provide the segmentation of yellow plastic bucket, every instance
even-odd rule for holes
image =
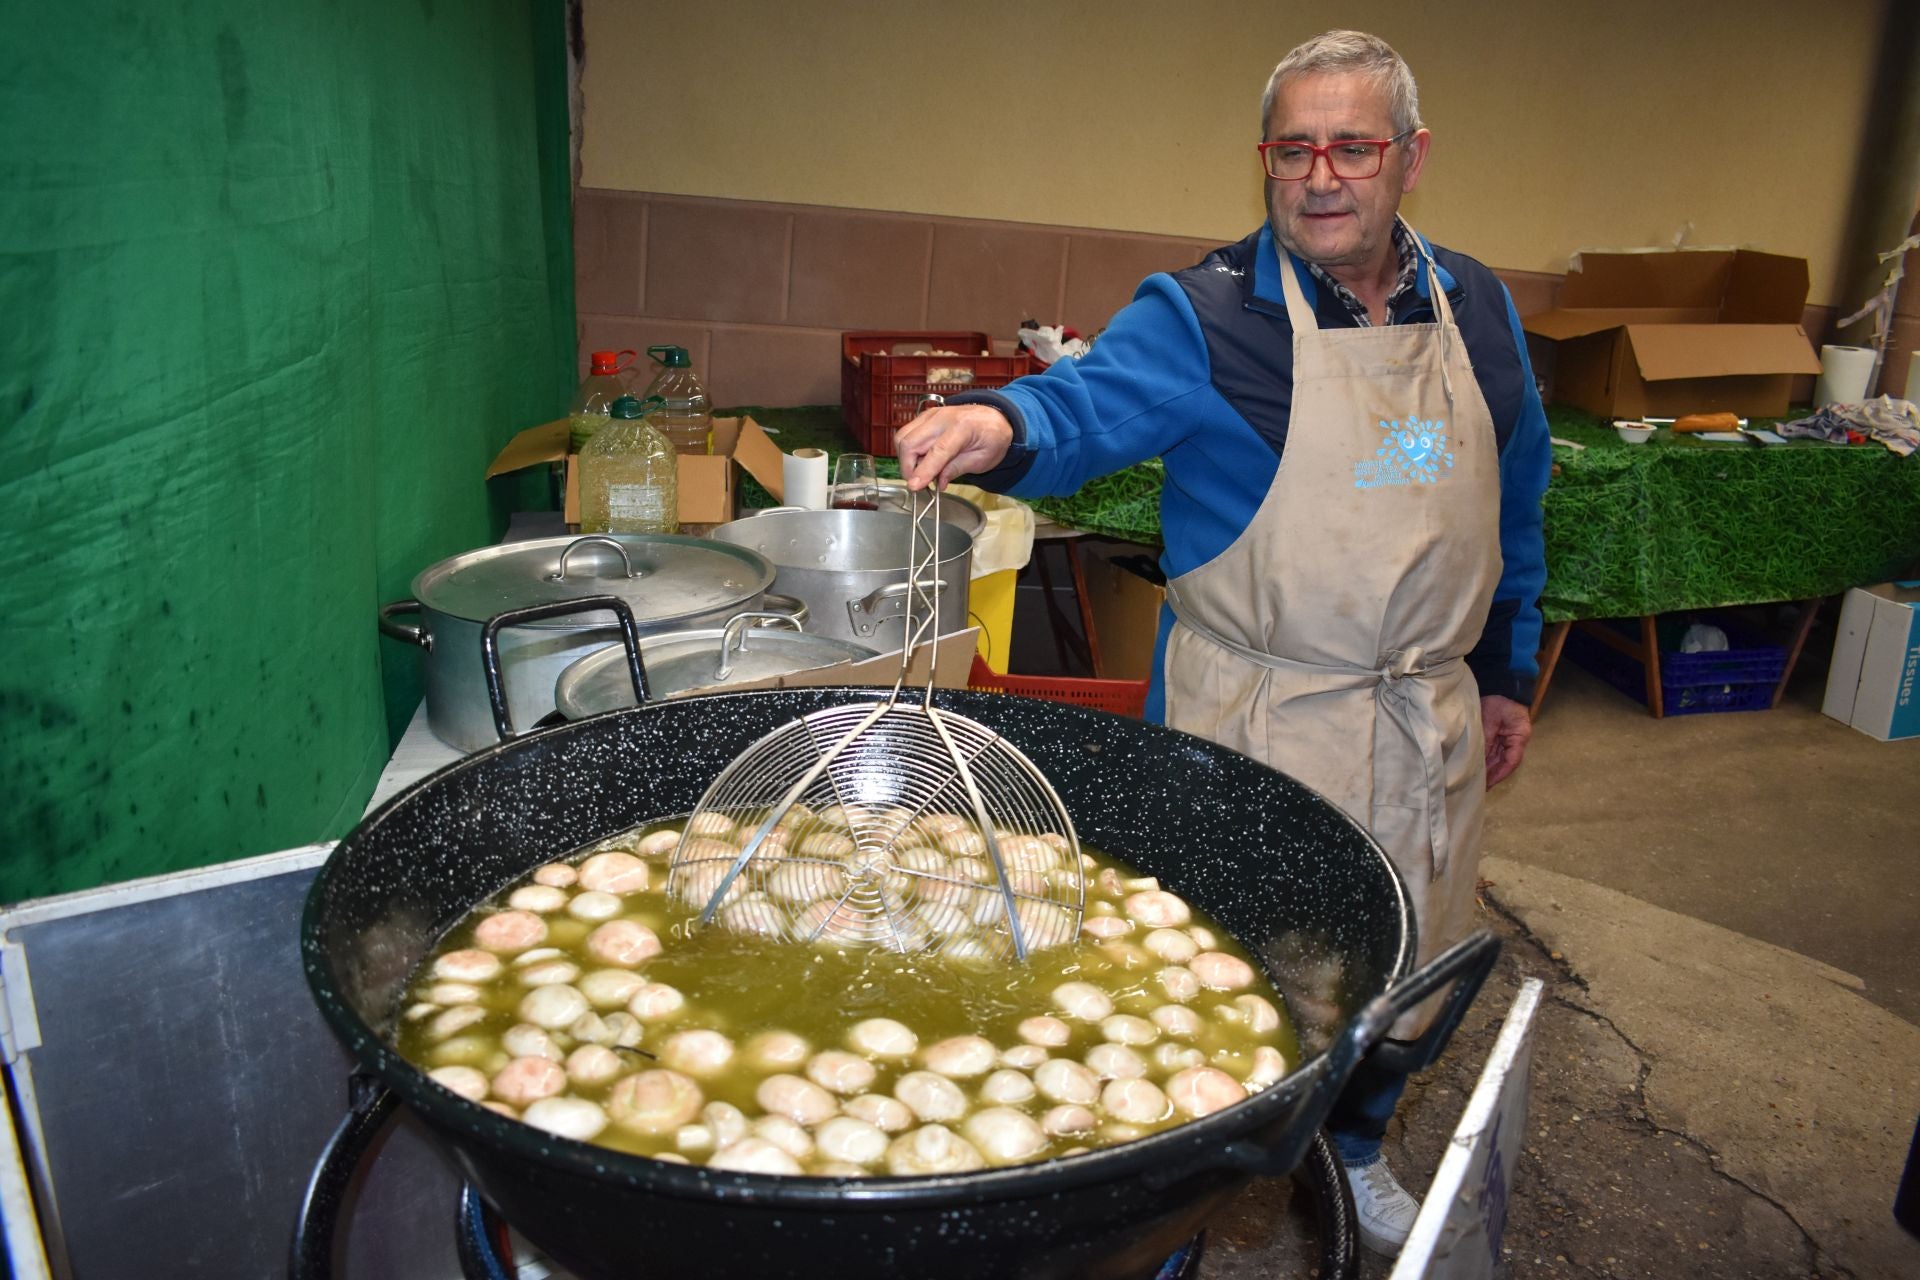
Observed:
[[[1018,569],[1006,569],[971,580],[969,591],[969,621],[980,628],[977,651],[992,670],[1000,674],[1007,674]]]

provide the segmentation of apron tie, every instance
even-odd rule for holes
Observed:
[[[1463,659],[1447,659],[1430,667],[1423,666],[1424,649],[1416,647],[1388,654],[1385,662],[1377,671],[1376,701],[1389,719],[1395,723],[1418,750],[1422,772],[1422,792],[1432,853],[1430,879],[1436,881],[1445,876],[1451,857],[1449,824],[1447,818],[1443,736],[1425,699],[1431,696],[1431,686],[1414,683],[1457,667]]]
[[[1421,758],[1421,795],[1432,850],[1430,880],[1441,880],[1451,863],[1450,830],[1446,812],[1445,737],[1433,714],[1433,678],[1452,673],[1464,663],[1461,657],[1450,657],[1428,664],[1426,651],[1421,645],[1387,653],[1376,667],[1308,662],[1285,658],[1230,639],[1201,622],[1183,600],[1176,581],[1168,585],[1168,603],[1179,623],[1210,641],[1264,668],[1346,680],[1358,688],[1371,681],[1379,710],[1396,725]]]

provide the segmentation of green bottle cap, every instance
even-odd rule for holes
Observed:
[[[625,394],[615,399],[610,406],[610,417],[617,419],[641,419],[652,405],[664,405],[664,400],[658,396],[648,396],[643,401],[629,394]]]
[[[662,345],[647,348],[649,356],[667,368],[690,368],[690,358],[687,350],[681,346]]]

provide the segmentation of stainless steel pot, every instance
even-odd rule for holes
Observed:
[[[970,536],[977,539],[985,525],[985,515],[979,506],[948,491],[941,496],[941,519],[943,523],[953,524]],[[910,514],[912,509],[912,493],[899,481],[881,480],[867,493],[878,511]]]
[[[468,752],[498,741],[482,668],[482,632],[487,621],[510,610],[613,595],[628,604],[640,634],[720,625],[746,609],[799,610],[798,602],[767,595],[775,570],[766,558],[740,545],[676,535],[619,534],[537,539],[494,546],[449,557],[422,571],[412,582],[413,597],[381,606],[381,632],[425,649],[424,684],[430,728],[444,743]],[[513,722],[529,726],[554,711],[553,693],[559,674],[575,661],[620,638],[612,611],[602,609],[511,626],[498,635],[499,659]],[[405,625],[396,618],[420,614],[420,626]]]
[[[710,537],[761,554],[777,568],[776,589],[803,602],[811,612],[810,631],[887,650],[903,645],[911,515],[882,511],[777,509],[713,528]],[[944,634],[965,628],[973,539],[959,527],[942,521],[938,533],[939,631]]]
[[[665,632],[646,637],[638,645],[647,699],[670,699],[696,690],[745,683],[876,655],[876,650],[864,644],[802,632],[799,623],[785,614],[742,613],[721,628]],[[624,646],[610,645],[574,662],[560,675],[553,695],[560,714],[571,721],[640,704]]]

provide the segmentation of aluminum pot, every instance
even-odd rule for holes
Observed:
[[[776,590],[801,601],[810,609],[809,631],[890,651],[904,645],[904,614],[908,595],[907,568],[913,517],[904,513],[849,510],[816,511],[782,508],[714,527],[711,538],[760,553],[777,568]],[[948,634],[966,627],[973,538],[958,527],[943,521],[938,534],[939,633]]]
[[[677,535],[618,534],[536,539],[498,545],[453,556],[424,569],[412,582],[412,597],[381,606],[380,631],[425,650],[424,690],[430,728],[444,743],[467,752],[498,741],[482,667],[482,633],[487,620],[514,609],[610,595],[626,601],[641,634],[722,624],[746,609],[796,610],[797,602],[767,595],[776,575],[769,560],[739,545]],[[525,727],[554,712],[553,693],[559,674],[574,661],[620,638],[612,612],[601,610],[545,618],[509,628],[499,636],[500,661],[513,721]],[[419,626],[397,621],[409,613],[421,616]]]
[[[784,614],[742,613],[724,627],[658,633],[643,639],[637,644],[641,674],[636,681],[625,646],[610,645],[573,663],[558,677],[553,698],[560,714],[569,721],[725,685],[744,683],[874,656],[877,651],[869,646],[804,632],[799,622]]]
[[[295,1251],[294,1280],[325,1274],[326,1207],[350,1184],[352,1161],[394,1105],[411,1108],[492,1206],[561,1265],[591,1280],[647,1275],[852,1280],[883,1277],[1124,1280],[1148,1276],[1254,1175],[1290,1172],[1354,1067],[1403,1012],[1440,989],[1449,993],[1432,1032],[1395,1056],[1395,1066],[1417,1070],[1438,1055],[1498,952],[1492,937],[1477,934],[1409,977],[1416,939],[1405,885],[1364,830],[1312,791],[1251,759],[1189,735],[1088,710],[1003,695],[939,691],[938,705],[992,726],[1032,759],[1058,789],[1083,840],[1134,864],[1210,914],[1260,961],[1293,1011],[1306,1059],[1282,1082],[1210,1116],[1131,1143],[1042,1163],[940,1177],[851,1179],[770,1176],[674,1165],[562,1139],[501,1117],[438,1086],[390,1047],[412,974],[445,931],[537,865],[649,820],[690,811],[720,768],[773,727],[875,691],[829,688],[722,694],[660,702],[530,734],[454,763],[372,813],[337,846],[312,886],[301,929],[302,962],[322,1017],[361,1065],[365,1089],[317,1172]]]

